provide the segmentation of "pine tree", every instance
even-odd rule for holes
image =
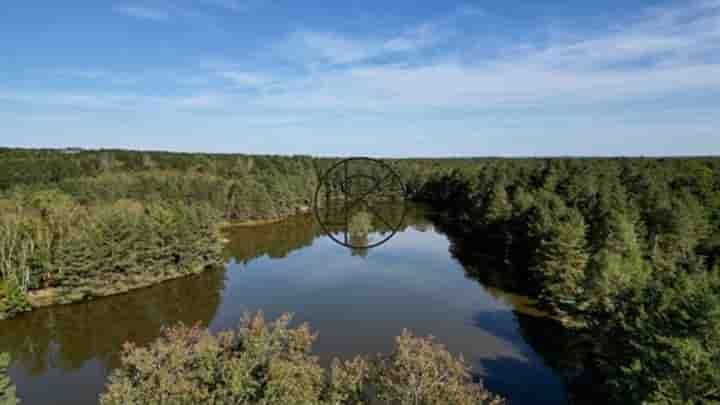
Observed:
[[[620,320],[626,316],[626,309],[633,305],[633,297],[646,286],[651,274],[649,265],[645,262],[634,224],[623,215],[614,210],[606,219],[604,224],[606,236],[604,244],[589,262],[587,304],[598,319],[613,318]]]
[[[577,210],[568,210],[566,215],[556,220],[540,243],[540,257],[538,265],[535,270],[539,273],[542,284],[540,291],[540,299],[550,305],[559,313],[564,313],[576,306],[579,298],[584,292],[583,287],[588,256],[586,251],[585,232],[585,222]]]
[[[487,205],[486,218],[487,222],[491,223],[494,222],[499,222],[508,220],[511,216],[512,212],[512,203],[511,205],[505,186],[499,181],[494,184],[492,193]]]

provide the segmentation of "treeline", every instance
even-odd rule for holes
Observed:
[[[309,207],[317,180],[315,161],[307,157],[216,155],[121,151],[31,150],[2,149],[0,153],[0,312],[0,318],[44,305],[77,301],[85,298],[123,292],[222,263],[220,226],[224,223],[249,220],[282,218]]]
[[[33,150],[0,150],[0,193],[7,193],[18,188],[25,190],[37,190],[56,189],[69,194],[83,204],[110,202],[120,199],[131,199],[143,201],[170,200],[192,202],[207,202],[229,220],[284,217],[301,207],[310,205],[318,177],[315,159],[302,156],[290,157],[268,156],[188,154],[159,152],[109,151],[111,150],[73,152]]]
[[[513,275],[515,287],[536,296],[547,309],[564,318],[570,327],[593,334],[603,346],[589,366],[602,375],[611,400],[617,403],[720,403],[720,365],[720,159],[542,159],[474,161],[461,168],[436,172],[417,192],[415,197],[444,211],[450,227],[474,248],[472,254],[487,265],[488,273],[497,268]]]

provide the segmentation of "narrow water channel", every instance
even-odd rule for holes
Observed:
[[[234,229],[228,235],[226,268],[117,296],[71,305],[40,309],[12,320],[0,322],[0,352],[9,352],[13,358],[10,375],[25,404],[96,404],[108,373],[118,365],[118,355],[124,341],[146,344],[156,337],[163,325],[200,323],[216,331],[236,326],[243,313],[261,310],[271,319],[284,312],[294,313],[296,322],[308,322],[320,334],[314,350],[326,365],[331,358],[390,351],[394,339],[405,327],[421,335],[431,334],[455,353],[461,353],[488,388],[507,397],[511,404],[564,404],[567,395],[562,376],[562,348],[556,340],[555,324],[530,306],[527,300],[472,279],[450,252],[451,242],[418,208],[405,217],[405,228],[384,245],[368,250],[347,250],[323,235],[311,216],[296,217],[280,223]]]

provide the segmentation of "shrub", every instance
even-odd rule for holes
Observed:
[[[4,353],[0,353],[0,405],[15,405],[19,403],[18,399],[16,398],[15,389],[7,375],[7,368],[9,367],[10,359],[9,355]]]
[[[253,317],[245,317],[237,331],[227,331],[214,336],[204,329],[182,325],[164,330],[160,338],[146,349],[129,344],[125,346],[121,367],[112,373],[106,392],[100,397],[102,405],[170,403],[174,404],[219,403],[330,405],[356,405],[374,403],[399,405],[482,404],[501,404],[502,400],[488,393],[479,385],[472,384],[462,359],[457,359],[430,339],[418,338],[405,331],[397,340],[397,347],[392,354],[369,361],[362,357],[347,361],[334,360],[328,373],[320,367],[317,358],[311,355],[312,344],[316,337],[306,324],[289,329],[290,315],[284,315],[274,322],[268,322],[259,314]]]
[[[458,405],[487,404],[503,404],[502,400],[486,391],[480,384],[472,384],[468,368],[461,357],[456,359],[442,346],[435,343],[431,337],[425,338],[416,337],[405,329],[400,337],[396,337],[396,348],[391,354],[380,358],[376,367],[377,379],[375,383],[379,399],[386,404],[412,405],[416,404],[431,405],[453,404]]]
[[[22,291],[13,280],[8,280],[6,281],[0,280],[0,319],[31,310],[32,308],[27,299],[26,293]]]

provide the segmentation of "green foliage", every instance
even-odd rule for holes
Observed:
[[[101,399],[102,404],[154,403],[194,404],[203,403],[311,404],[318,403],[323,382],[322,370],[315,359],[308,354],[314,337],[306,325],[293,329],[288,328],[289,317],[285,316],[272,323],[266,323],[261,316],[244,319],[240,330],[224,332],[216,337],[198,327],[188,328],[181,326],[165,330],[160,339],[148,348],[136,348],[131,345],[126,346],[122,367],[114,372],[110,379],[108,391]]]
[[[463,405],[480,404],[503,404],[503,400],[485,391],[480,384],[472,384],[468,370],[462,358],[454,358],[444,347],[437,344],[430,338],[417,338],[406,330],[396,340],[396,348],[390,355],[381,357],[379,363],[375,366],[377,375],[375,385],[378,397],[385,404],[411,405],[416,404],[436,405],[451,404]]]
[[[390,162],[405,179],[409,196],[441,210],[476,258],[481,256],[489,269],[504,270],[516,279],[514,286],[536,296],[552,310],[602,336],[608,349],[617,347],[623,354],[604,357],[590,365],[600,375],[614,378],[612,388],[619,396],[649,403],[713,403],[718,395],[702,381],[716,384],[719,365],[716,345],[705,335],[719,324],[712,316],[719,290],[699,285],[720,262],[720,158],[619,159],[409,159]],[[310,204],[319,176],[337,160],[297,156],[289,157],[163,153],[143,153],[114,150],[71,152],[5,149],[0,151],[0,247],[1,313],[26,309],[25,297],[28,291],[49,287],[104,291],[127,278],[157,280],[167,273],[183,272],[220,261],[216,222],[284,217]],[[350,368],[340,363],[330,371],[347,386],[367,386],[366,369],[360,361]],[[711,326],[700,328],[679,323],[689,313]],[[349,390],[337,392],[337,398],[354,398],[358,391]],[[622,369],[626,383],[617,382]],[[703,316],[695,307],[710,311]],[[640,326],[630,327],[637,317]]]
[[[93,294],[104,295],[115,290],[122,292],[126,290],[125,281],[131,279],[137,283],[144,279],[163,279],[170,274],[188,274],[208,266],[220,264],[222,246],[218,226],[220,218],[217,212],[204,203],[188,204],[181,202],[151,202],[146,204],[128,200],[88,207],[77,204],[67,195],[50,190],[19,195],[15,196],[15,206],[24,215],[6,214],[0,218],[0,313],[10,315],[30,308],[26,298],[29,292],[50,287],[61,288],[60,302],[73,301],[68,296],[82,290],[80,297]]]
[[[586,250],[585,231],[585,224],[582,216],[575,210],[569,210],[567,214],[559,218],[552,219],[549,224],[540,226],[548,226],[548,229],[535,229],[536,233],[542,234],[537,255],[538,264],[534,269],[541,279],[541,289],[540,298],[557,312],[565,313],[561,308],[567,308],[577,303],[585,293],[584,288],[586,273],[586,268],[589,256]]]
[[[14,280],[0,280],[0,320],[4,317],[9,317],[22,312],[30,311],[32,307],[27,299],[26,293],[19,288]]]
[[[15,388],[7,375],[7,370],[10,363],[10,356],[4,353],[0,353],[0,405],[15,405],[21,403],[16,397]]]
[[[238,331],[225,331],[216,336],[198,327],[189,328],[182,326],[166,329],[158,340],[146,348],[126,345],[121,367],[113,371],[106,391],[101,397],[101,404],[162,404],[230,403],[320,405],[355,405],[375,403],[392,405],[437,404],[502,404],[501,400],[471,382],[465,364],[429,339],[416,338],[406,331],[398,340],[394,353],[370,361],[360,357],[344,362],[334,360],[329,371],[323,370],[310,350],[315,337],[306,324],[296,328],[288,327],[290,317],[285,315],[273,322],[268,322],[259,314],[253,317],[245,317]]]
[[[606,241],[593,257],[589,266],[589,281],[585,298],[590,314],[588,319],[592,322],[603,322],[609,319],[622,319],[636,302],[633,298],[634,294],[646,287],[651,274],[650,266],[643,259],[638,238],[633,225],[624,216],[614,215],[607,219]]]
[[[489,196],[486,214],[488,222],[495,222],[509,219],[512,213],[512,207],[505,187],[501,182],[497,182],[494,186],[492,192]]]
[[[133,152],[112,150],[88,151],[13,150],[2,150],[0,163],[0,280],[3,284],[0,311],[5,316],[28,308],[27,293],[50,287],[60,289],[58,302],[68,302],[97,294],[103,295],[157,282],[175,275],[189,273],[220,262],[221,240],[217,227],[222,222],[285,217],[309,205],[316,184],[315,169],[312,159],[305,157],[244,156]]]
[[[56,188],[70,195],[83,205],[114,202],[123,198],[145,202],[164,200],[207,203],[223,214],[227,220],[240,220],[283,217],[294,213],[298,207],[309,205],[317,183],[317,175],[313,159],[301,156],[286,157],[157,153],[122,151],[86,151],[75,154],[66,154],[56,151],[9,150],[4,152],[4,160],[0,161],[0,173],[5,166],[8,171],[0,175],[0,191],[10,192],[18,188],[42,190]],[[73,170],[47,168],[49,173],[36,171],[47,161],[57,162],[61,166]]]
[[[458,166],[451,172],[439,170],[429,175],[414,197],[444,211],[474,256],[513,275],[518,280],[516,284],[586,333],[597,335],[600,354],[585,366],[594,370],[599,383],[604,376],[611,380],[610,391],[618,403],[699,404],[719,402],[718,311],[720,293],[715,280],[720,259],[719,193],[720,159],[527,159],[505,160],[480,159],[455,162]]]
[[[720,275],[717,271],[693,274],[677,273],[663,286],[654,285],[645,290],[640,304],[632,312],[633,317],[626,320],[621,328],[630,355],[623,359],[622,367],[613,380],[617,403],[627,403],[629,397],[633,403],[666,404],[720,404],[720,322]]]

